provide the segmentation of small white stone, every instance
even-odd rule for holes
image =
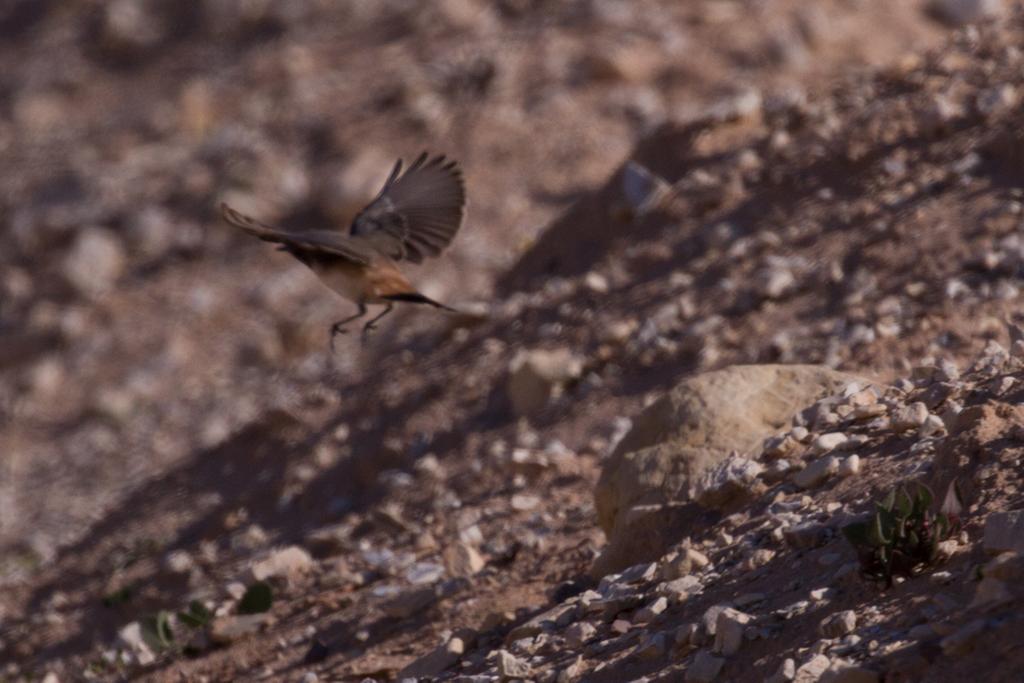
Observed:
[[[852,633],[856,626],[857,621],[856,614],[853,610],[844,610],[825,618],[820,624],[820,630],[823,635],[828,638],[838,638]]]
[[[805,426],[795,426],[790,432],[790,436],[799,442],[806,443],[810,436],[810,432]]]
[[[838,469],[838,475],[843,478],[847,478],[859,474],[861,467],[861,460],[859,456],[855,454],[853,454],[842,460]]]
[[[892,413],[891,420],[892,428],[897,431],[904,431],[912,429],[917,429],[924,425],[929,415],[928,407],[922,402],[915,402],[909,405],[903,406]]]
[[[118,635],[120,640],[135,657],[139,664],[144,666],[155,662],[155,655],[144,640],[140,623],[136,621],[128,624],[119,631]]]
[[[106,229],[96,228],[86,228],[80,232],[65,260],[63,273],[79,290],[88,295],[96,295],[107,291],[124,271],[126,263],[126,258],[120,241],[115,234]]]
[[[810,489],[818,486],[825,482],[837,472],[839,468],[839,460],[834,455],[817,459],[802,470],[792,475],[791,479],[795,485],[802,489]]]
[[[313,560],[309,553],[299,546],[290,546],[271,553],[253,564],[250,571],[251,578],[255,581],[264,581],[277,578],[292,582],[313,568]]]
[[[580,647],[595,636],[597,632],[597,628],[589,622],[584,621],[573,624],[566,630],[565,635],[568,644],[573,647]]]
[[[634,621],[642,623],[649,622],[666,610],[668,606],[668,599],[663,596],[658,598],[637,612]]]
[[[498,650],[497,667],[500,676],[505,679],[527,679],[531,674],[531,668],[528,662],[513,655],[505,650]]]
[[[457,577],[468,577],[479,573],[484,567],[486,563],[484,559],[475,548],[463,542],[457,542],[448,548],[444,555],[445,566],[450,576]]]
[[[818,681],[831,664],[831,660],[828,656],[821,654],[817,654],[798,668],[793,679],[795,683],[812,683]]]
[[[685,548],[675,557],[663,564],[661,568],[661,578],[669,581],[683,577],[700,570],[709,565],[710,561],[704,553],[692,548]]]
[[[588,289],[597,293],[605,293],[609,291],[609,284],[607,278],[603,275],[595,271],[591,271],[584,277],[584,282]]]
[[[714,650],[728,656],[738,653],[742,645],[745,626],[752,620],[752,616],[732,608],[727,608],[718,614],[716,629]]]
[[[786,658],[781,663],[775,674],[769,679],[770,683],[783,683],[794,680],[796,673],[796,662],[791,658]]]
[[[845,444],[848,438],[844,433],[838,432],[830,432],[819,436],[812,443],[812,451],[816,454],[820,455],[831,451],[841,447]]]
[[[939,434],[945,431],[945,424],[940,416],[933,414],[929,414],[925,421],[919,429],[918,433],[921,438],[925,438]]]

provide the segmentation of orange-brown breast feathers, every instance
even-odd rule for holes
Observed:
[[[401,294],[415,293],[416,291],[393,262],[383,258],[375,261],[365,272],[367,280],[368,301]]]

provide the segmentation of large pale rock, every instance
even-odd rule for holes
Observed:
[[[672,535],[650,528],[650,515],[637,514],[640,507],[685,503],[693,499],[699,477],[735,452],[741,456],[756,457],[765,439],[789,424],[794,415],[825,395],[837,393],[851,382],[865,380],[821,366],[797,365],[752,365],[731,367],[687,379],[642,412],[606,462],[594,494],[599,523],[610,539],[606,553],[624,558],[618,561],[603,560],[601,567],[612,571],[623,568],[619,561],[635,562],[660,557],[672,542]],[[640,521],[640,533],[633,533],[629,521]]]
[[[730,458],[708,470],[699,477],[696,487],[696,500],[702,506],[714,509],[725,509],[729,504],[750,499],[766,488],[758,483],[758,477],[764,469],[760,463],[746,458]]]
[[[639,558],[645,561],[656,559],[664,555],[667,549],[686,536],[689,530],[702,524],[712,524],[713,520],[708,513],[693,503],[667,503],[652,505],[638,505],[631,507],[620,515],[620,521],[608,537],[608,543],[591,567],[590,573],[593,578],[600,578],[619,571],[633,564]]]

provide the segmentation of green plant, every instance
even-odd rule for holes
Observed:
[[[161,652],[173,648],[175,644],[174,634],[171,619],[171,613],[162,610],[157,613],[140,619],[141,630],[143,639],[154,652]]]
[[[213,613],[201,602],[197,600],[191,601],[187,610],[178,613],[178,618],[180,622],[193,629],[202,628],[206,626],[213,618]]]
[[[180,611],[175,615],[165,610],[143,617],[140,621],[143,640],[155,653],[176,653],[184,651],[188,654],[190,633],[205,628],[213,618],[213,614],[201,601],[193,600],[185,611]],[[177,637],[182,635],[182,626],[187,627],[184,640]]]
[[[857,551],[863,573],[867,578],[886,581],[886,586],[892,586],[894,576],[913,576],[935,562],[939,543],[960,531],[959,515],[962,508],[955,482],[951,486],[940,511],[936,513],[930,511],[935,496],[927,486],[917,483],[912,493],[902,485],[888,493],[885,498],[875,504],[875,511],[868,519],[852,523],[843,528],[843,534]]]
[[[238,605],[238,612],[242,615],[263,613],[270,610],[273,602],[273,593],[270,585],[261,581],[255,583],[248,587]]]

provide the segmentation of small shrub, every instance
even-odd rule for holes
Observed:
[[[901,485],[875,504],[875,511],[868,519],[847,525],[841,531],[857,551],[863,575],[874,580],[885,580],[887,586],[892,586],[894,576],[914,576],[935,562],[938,544],[959,532],[960,526],[959,515],[962,507],[954,481],[938,514],[930,511],[934,498],[930,489],[921,483],[915,484],[913,494]]]

